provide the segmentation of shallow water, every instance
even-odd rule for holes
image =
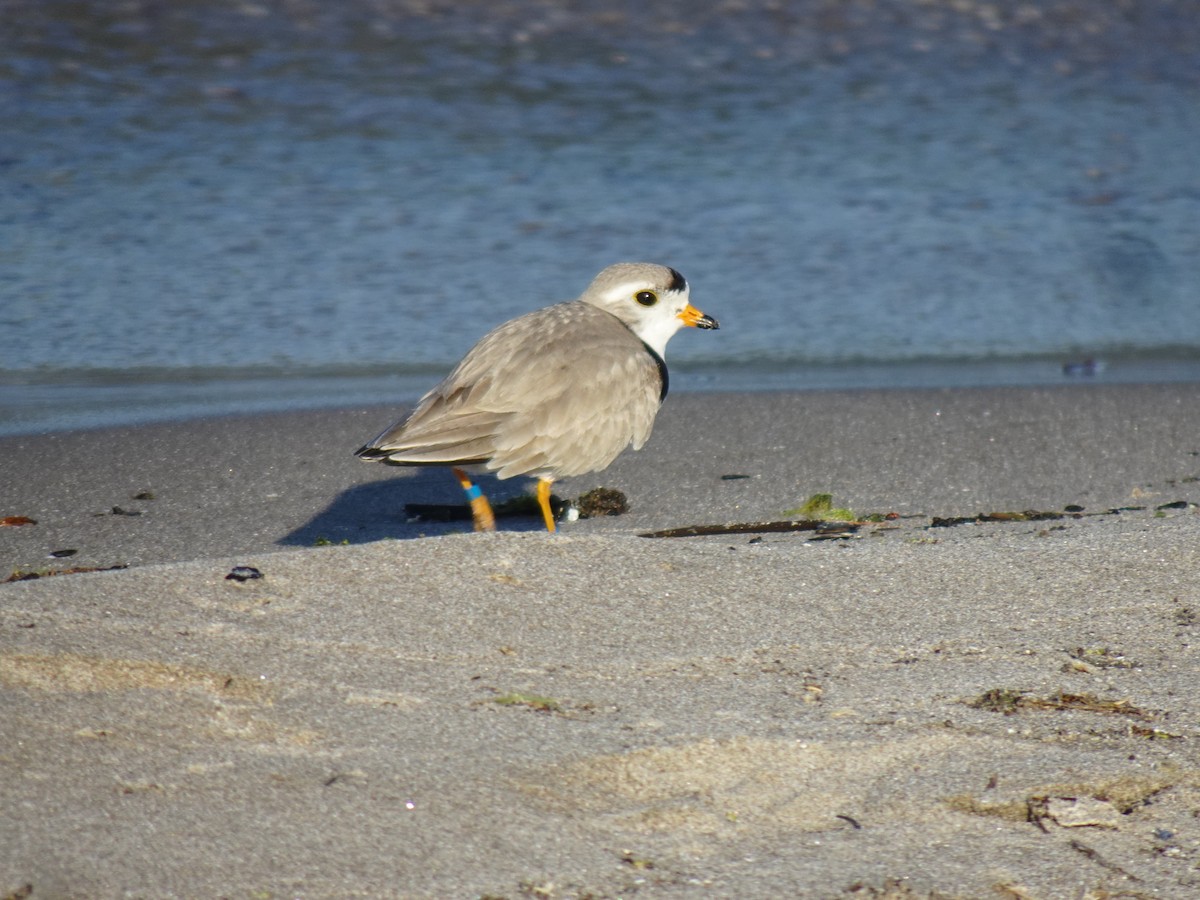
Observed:
[[[634,10],[582,4],[569,13],[531,2],[491,7],[464,3],[427,13],[353,3],[307,12],[292,4],[141,6],[65,3],[6,6],[0,61],[0,434],[211,414],[415,399],[494,323],[578,293],[602,266],[625,258],[664,261],[688,275],[695,304],[722,321],[719,333],[678,335],[668,349],[676,390],[1047,383],[1067,378],[1200,381],[1200,189],[1194,155],[1200,133],[1200,27],[1164,2],[1115,19],[1105,3],[1048,4],[1040,21],[995,21],[964,4],[888,5],[799,3],[708,18],[679,3]],[[1102,364],[1069,377],[1062,364],[1088,359]]]

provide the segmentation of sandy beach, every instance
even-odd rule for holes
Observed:
[[[566,523],[551,537],[532,516],[506,519],[492,536],[405,516],[405,503],[461,503],[449,473],[361,464],[350,452],[394,417],[395,407],[236,418],[0,439],[0,518],[34,520],[0,527],[1,573],[42,577],[0,584],[0,897],[1018,897],[1180,897],[1200,894],[1200,665],[1195,648],[1200,622],[1200,392],[1192,385],[671,395],[645,450],[624,455],[607,471],[558,485],[563,498],[603,485],[627,494],[628,514]],[[661,529],[785,521],[814,493],[828,493],[862,522],[826,533],[760,531],[677,538],[640,537]],[[529,484],[482,480],[493,501],[522,493]],[[255,567],[263,578],[227,579],[235,566]]]

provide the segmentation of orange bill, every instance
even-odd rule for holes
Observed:
[[[718,322],[712,317],[701,312],[689,303],[678,315],[685,325],[707,330],[715,330],[719,328]]]

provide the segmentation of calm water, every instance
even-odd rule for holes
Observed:
[[[995,20],[934,2],[905,18],[882,15],[910,4],[845,4],[835,17],[811,2],[708,19],[682,4],[549,11],[532,2],[417,16],[348,2],[307,21],[289,5],[178,4],[142,14],[134,4],[47,3],[4,7],[0,44],[0,434],[224,413],[415,399],[494,323],[578,293],[601,267],[624,258],[663,261],[689,276],[695,304],[722,321],[717,334],[680,333],[669,346],[673,389],[756,389],[871,385],[973,385],[1098,380],[1200,380],[1200,25],[1168,3],[1145,3],[1138,15],[1112,19],[1099,2],[1092,17]],[[1098,359],[1094,374],[1064,375],[1063,363]]]

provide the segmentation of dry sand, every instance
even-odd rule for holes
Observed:
[[[649,446],[600,474],[561,485],[565,497],[599,483],[626,491],[633,509],[623,517],[575,522],[548,537],[533,518],[504,521],[499,535],[454,534],[455,527],[404,521],[404,502],[458,502],[449,474],[362,465],[349,453],[395,412],[376,408],[0,440],[0,516],[28,516],[38,524],[0,528],[4,572],[127,565],[123,570],[42,578],[0,585],[0,897],[622,897],[1182,897],[1200,894],[1200,667],[1194,647],[1199,627],[1200,390],[1187,386],[671,396]],[[638,532],[686,525],[774,520],[821,490],[860,513],[900,513],[846,537],[812,541],[811,532],[646,540]],[[933,526],[932,518],[1021,510],[1060,511],[1070,503],[1086,508],[1078,517]],[[235,565],[257,566],[265,577],[238,583],[225,577]],[[521,491],[521,484],[484,482],[493,497]]]

